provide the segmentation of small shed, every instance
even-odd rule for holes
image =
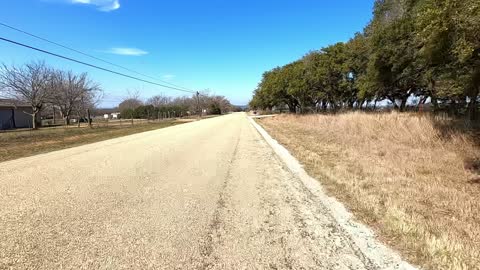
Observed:
[[[0,99],[0,130],[14,129],[19,128],[32,128],[32,115],[31,117],[32,110],[31,106],[25,103],[16,100],[8,99]]]

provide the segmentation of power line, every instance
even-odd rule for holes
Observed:
[[[35,38],[63,48],[77,53],[88,57],[102,62],[122,69],[151,79],[156,80],[161,82],[172,86],[176,88],[180,88],[188,91],[195,92],[195,91],[163,80],[147,75],[117,64],[111,62],[95,56],[89,54],[81,51],[59,43],[50,40],[28,32],[12,26],[8,25],[4,23],[0,22],[0,25],[10,29],[27,35]]]
[[[18,42],[8,39],[1,37],[0,36],[0,40],[13,44],[40,52],[53,56],[70,61],[77,63],[94,68],[114,74],[128,78],[154,85],[170,89],[195,94],[198,92],[196,91],[187,90],[158,83],[146,80],[115,71],[95,65],[81,61],[68,57],[48,51]]]

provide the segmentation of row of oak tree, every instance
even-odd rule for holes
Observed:
[[[303,112],[325,110],[337,110],[343,108],[365,108],[376,101],[389,100],[397,110],[404,111],[410,97],[415,97],[419,104],[429,103],[434,110],[447,108],[457,114],[464,114],[471,119],[475,118],[479,103],[480,77],[480,0],[375,0],[373,18],[363,31],[357,34],[347,42],[341,42],[309,53],[299,60],[281,67],[265,72],[250,104],[252,108],[269,109],[276,107],[288,107],[291,112]]]

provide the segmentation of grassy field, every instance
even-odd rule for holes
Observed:
[[[398,250],[411,262],[429,269],[480,269],[480,150],[472,134],[456,132],[445,127],[445,123],[436,122],[427,117],[420,117],[408,114],[375,114],[347,113],[338,115],[322,115],[300,116],[284,115],[271,118],[257,120],[271,135],[291,151],[304,165],[309,174],[321,181],[329,193],[339,199],[355,214],[358,219],[374,228],[381,239]]]
[[[0,133],[0,162],[38,154],[63,149],[100,141],[147,131],[158,129],[180,124],[187,121],[170,120],[166,121],[155,122],[137,121],[132,127],[131,122],[125,122],[121,125],[117,122],[106,125],[97,125],[91,129],[87,127],[69,127],[47,128],[36,130],[25,130],[4,132]]]

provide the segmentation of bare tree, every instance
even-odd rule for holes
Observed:
[[[80,108],[90,103],[93,99],[96,93],[100,91],[99,85],[89,80],[87,74],[83,73],[79,75],[74,74],[72,71],[65,72],[60,70],[56,70],[52,72],[52,77],[50,91],[50,102],[55,106],[59,108],[66,125],[69,125],[72,114],[76,110],[78,114]]]
[[[164,95],[162,94],[151,97],[147,100],[146,104],[151,105],[152,105],[157,108],[168,105],[169,104],[172,102],[172,98]]]
[[[78,119],[78,126],[80,126],[81,119],[86,119],[88,124],[91,129],[92,125],[92,120],[90,114],[93,109],[96,108],[97,104],[98,104],[100,99],[101,99],[102,93],[100,89],[96,90],[98,91],[84,92],[84,93],[76,104],[74,110],[76,112]]]
[[[103,92],[100,86],[93,83],[88,85],[92,87],[87,87],[81,96],[79,101],[76,104],[74,110],[76,111],[78,118],[78,126],[82,118],[87,120],[89,127],[92,128],[92,120],[90,114],[93,109],[95,109],[100,102],[103,96]]]
[[[32,116],[32,128],[37,129],[37,116],[48,100],[49,94],[48,88],[51,80],[51,74],[50,69],[46,66],[44,62],[32,62],[21,67],[15,66],[16,65],[8,66],[3,63],[0,72],[0,88],[7,96],[30,104],[32,109],[31,113],[24,112]]]
[[[119,105],[119,109],[123,117],[130,117],[131,119],[132,124],[133,126],[134,110],[137,108],[143,105],[143,103],[140,99],[140,95],[138,90],[133,92],[128,91],[128,95],[127,96]]]
[[[228,112],[232,110],[232,106],[229,101],[228,99],[227,99],[223,96],[212,96],[208,98],[209,108],[211,114],[222,114]]]

